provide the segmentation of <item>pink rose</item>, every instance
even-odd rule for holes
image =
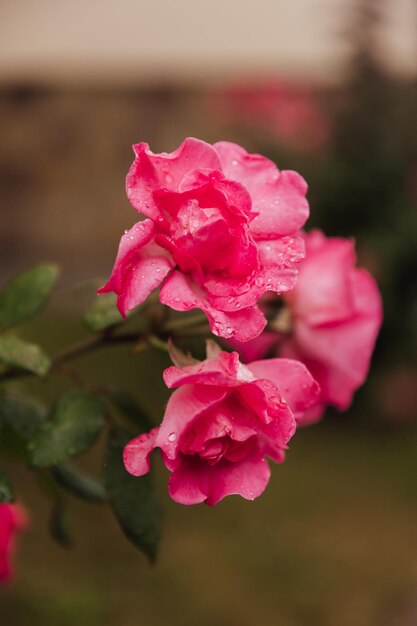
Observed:
[[[291,335],[279,344],[279,355],[303,361],[321,387],[321,405],[331,404],[342,410],[349,407],[354,392],[366,379],[375,342],[382,320],[382,302],[376,282],[367,271],[355,267],[356,260],[353,241],[340,238],[327,237],[318,230],[305,235],[306,258],[301,267],[296,287],[284,297],[291,313],[292,327]],[[316,406],[314,411],[307,413],[305,420],[314,421],[323,413]]]
[[[228,495],[238,494],[250,501],[263,492],[269,480],[270,469],[265,456],[279,463],[284,460],[284,451],[296,428],[296,417],[317,401],[320,388],[303,364],[282,358],[254,362],[245,366],[239,362],[238,354],[223,352],[210,348],[208,358],[203,362],[183,367],[169,367],[163,375],[168,388],[178,387],[169,400],[162,423],[159,427],[134,439],[125,446],[124,461],[126,469],[135,476],[145,475],[150,469],[150,454],[155,447],[160,447],[166,468],[171,472],[168,489],[171,496],[177,502],[189,505],[203,502],[212,506]]]
[[[12,575],[12,560],[15,548],[15,540],[17,532],[21,530],[27,523],[26,515],[22,507],[18,505],[6,504],[0,504],[0,583],[4,582],[10,579]]]
[[[134,208],[147,216],[146,220],[137,223],[122,237],[113,271],[109,280],[99,291],[117,293],[118,307],[122,315],[145,300],[154,289],[161,285],[160,301],[179,312],[199,308],[207,315],[213,334],[245,341],[260,334],[267,322],[256,305],[264,291],[285,292],[294,286],[298,274],[297,265],[304,255],[304,245],[298,231],[308,217],[309,207],[305,197],[307,186],[302,177],[295,172],[278,170],[274,163],[262,156],[248,153],[236,144],[223,142],[212,145],[189,137],[172,153],[153,154],[145,142],[134,146],[136,158],[127,176],[127,195]]]

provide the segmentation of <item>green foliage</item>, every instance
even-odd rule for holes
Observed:
[[[17,433],[25,438],[31,438],[39,428],[46,416],[46,412],[43,406],[38,402],[31,398],[21,396],[14,393],[6,392],[0,393],[0,424],[7,424]]]
[[[12,334],[5,334],[0,336],[0,362],[7,366],[22,369],[31,372],[40,376],[46,375],[50,369],[51,363],[49,358],[40,346],[26,341]]]
[[[43,264],[21,274],[14,279],[5,287],[0,295],[0,326],[6,328],[14,326],[28,319],[38,313],[42,308],[46,302],[54,286],[59,275],[59,270],[57,266],[52,264]]]
[[[106,405],[101,399],[79,388],[62,393],[56,400],[49,412],[37,401],[26,395],[2,387],[0,391],[0,442],[2,451],[34,469],[40,485],[51,500],[51,512],[49,520],[49,530],[55,540],[64,547],[70,546],[72,542],[68,524],[66,492],[86,501],[96,503],[109,502],[124,532],[133,544],[144,552],[150,561],[154,561],[161,531],[161,515],[154,495],[151,477],[135,478],[128,474],[122,462],[123,447],[133,435],[121,429],[113,429],[109,437],[106,455],[106,487],[66,462],[88,450],[96,441],[102,429],[106,415]],[[0,355],[0,379],[3,384],[27,374],[46,375],[52,368],[52,361],[40,346],[19,337],[7,329],[25,321],[39,312],[46,301],[57,279],[58,271],[55,266],[41,265],[15,278],[0,294],[0,332]],[[84,318],[85,325],[94,332],[102,333],[103,342],[111,336],[109,343],[116,344],[118,337],[104,331],[124,322],[116,307],[114,294],[107,294],[97,299]],[[135,397],[122,391],[114,391],[108,397],[117,418],[126,418],[141,432],[151,429],[153,425]],[[57,364],[96,347],[96,342],[91,347],[87,340],[54,356]],[[0,472],[0,502],[13,501],[13,495],[9,480]],[[127,342],[135,342],[141,333],[137,330],[128,336]],[[126,343],[126,335],[122,335],[119,342]]]
[[[108,497],[114,512],[124,533],[135,546],[144,552],[151,563],[155,561],[161,533],[161,513],[154,493],[150,474],[139,478],[133,477],[126,470],[123,464],[123,449],[126,444],[133,436],[128,432],[119,428],[114,428],[110,433],[107,446],[106,465],[106,486]]]
[[[66,465],[59,465],[52,468],[52,474],[58,485],[72,494],[77,497],[90,502],[104,502],[107,498],[104,487],[96,481],[73,467]]]
[[[14,500],[14,497],[10,483],[6,476],[0,471],[0,504],[11,502]]]
[[[140,428],[140,432],[146,432],[154,427],[154,425],[138,402],[134,396],[126,392],[117,390],[110,393],[110,398],[118,410],[133,423]]]
[[[105,414],[105,408],[103,402],[96,397],[82,390],[77,389],[66,392],[60,396],[53,407],[48,420],[44,422],[38,432],[30,443],[29,448],[30,461],[33,467],[47,467],[66,462],[67,460],[80,454],[91,446],[96,440],[103,425]]]
[[[104,329],[122,322],[123,319],[116,306],[116,297],[114,293],[100,295],[100,297],[96,299],[91,309],[87,313],[84,318],[84,323],[91,331],[96,332],[100,331]]]
[[[71,546],[73,542],[68,521],[67,510],[63,500],[61,498],[57,498],[54,502],[50,515],[49,522],[49,531],[53,539],[62,547],[67,548]]]
[[[11,426],[6,423],[4,423],[1,428],[0,435],[0,450],[2,455],[12,458],[18,461],[26,462],[28,458],[28,441],[14,430]]]

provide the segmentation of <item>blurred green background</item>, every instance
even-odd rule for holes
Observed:
[[[20,539],[15,584],[0,589],[0,624],[6,626],[129,625],[160,626],[251,625],[306,626],[414,626],[417,622],[417,161],[417,73],[394,72],[381,53],[381,33],[387,30],[387,2],[352,1],[337,37],[348,49],[343,71],[334,82],[271,72],[241,71],[236,77],[204,78],[203,72],[196,83],[177,76],[125,82],[61,82],[17,75],[0,83],[0,184],[2,212],[0,227],[0,277],[3,281],[41,259],[59,261],[65,273],[47,316],[26,329],[27,336],[39,338],[53,352],[85,334],[78,318],[94,296],[89,280],[109,272],[120,234],[136,220],[124,196],[123,179],[132,159],[129,144],[146,139],[154,150],[173,150],[187,134],[209,140],[229,139],[274,158],[281,169],[294,168],[308,179],[311,208],[309,227],[319,226],[329,235],[355,236],[360,263],[374,272],[383,293],[385,318],[369,379],[346,414],[329,413],[321,424],[297,433],[284,465],[275,467],[267,493],[251,504],[233,496],[212,509],[203,506],[188,508],[172,503],[166,494],[166,472],[158,467],[158,490],[164,506],[165,526],[159,561],[153,568],[128,544],[107,508],[71,501],[70,518],[75,545],[66,551],[52,542],[47,532],[49,505],[30,474],[11,463],[7,467],[32,518],[31,528]],[[99,384],[118,384],[136,394],[157,423],[167,394],[159,377],[167,359],[157,351],[144,355],[117,348],[79,360],[78,373]],[[49,399],[68,383],[58,378],[51,383],[29,384],[22,388]],[[100,475],[103,442],[99,442],[92,458],[80,459],[80,465]]]

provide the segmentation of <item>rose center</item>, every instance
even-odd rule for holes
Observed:
[[[215,465],[223,458],[229,461],[234,462],[240,461],[243,458],[252,450],[255,444],[255,438],[251,437],[244,441],[237,441],[232,439],[227,435],[223,437],[207,441],[198,453],[200,457],[205,460],[211,465]]]
[[[177,247],[197,260],[205,272],[210,272],[225,268],[229,262],[233,246],[233,234],[219,209],[214,207],[201,208],[197,200],[189,200],[178,212],[176,219],[172,221],[170,229],[172,238]]]

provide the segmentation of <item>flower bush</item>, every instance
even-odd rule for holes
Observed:
[[[109,503],[125,535],[153,561],[156,556],[161,530],[160,509],[152,479],[150,454],[158,447],[169,474],[168,492],[177,503],[214,505],[233,493],[251,501],[263,492],[270,478],[269,460],[281,463],[298,426],[319,419],[328,403],[346,410],[357,387],[364,382],[382,317],[381,301],[376,283],[366,270],[356,268],[353,241],[327,237],[318,231],[306,234],[301,231],[309,214],[306,183],[297,172],[279,171],[273,162],[230,142],[211,144],[190,137],[173,153],[154,154],[144,142],[134,146],[135,158],[127,177],[127,195],[133,207],[145,217],[122,235],[113,271],[83,321],[92,336],[51,356],[44,348],[19,334],[19,326],[42,311],[59,276],[55,265],[40,265],[12,280],[0,293],[0,447],[27,464],[51,498],[50,532],[60,544],[71,544],[67,521],[67,493],[96,504]],[[107,384],[96,387],[68,364],[95,350],[117,345],[133,345],[136,354],[152,348],[168,352],[174,364],[162,374],[166,385],[172,392],[165,409],[160,407],[161,424],[154,424],[135,396]],[[0,469],[0,576],[7,579],[14,535],[23,523],[19,507],[10,504],[15,497],[12,484]],[[20,386],[28,376],[43,377],[67,376],[69,383],[49,407]],[[104,480],[84,474],[73,460],[90,450],[101,436],[106,436],[106,450],[102,465]],[[207,357],[197,361],[188,350],[200,353],[203,340],[207,342]],[[211,335],[219,337],[222,345],[215,344]],[[200,309],[202,313],[189,315],[190,309]]]

